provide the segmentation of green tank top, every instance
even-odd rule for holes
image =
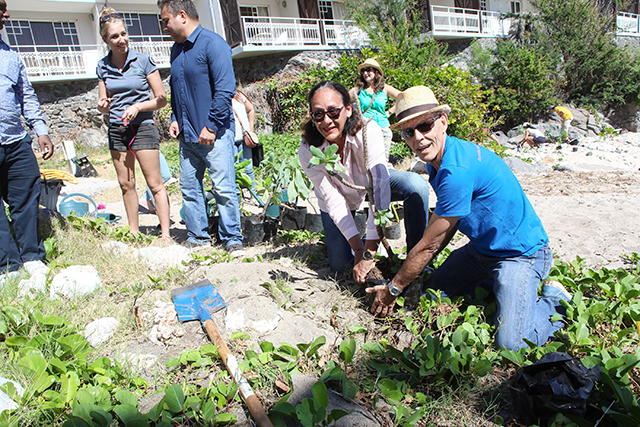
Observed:
[[[363,114],[364,117],[370,117],[382,128],[390,127],[390,124],[386,114],[386,105],[388,97],[384,91],[380,91],[375,94],[375,97],[364,89],[359,91],[358,96]]]

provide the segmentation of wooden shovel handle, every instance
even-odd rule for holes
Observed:
[[[210,318],[204,322],[204,327],[209,337],[218,350],[225,366],[238,385],[241,396],[253,417],[258,427],[274,427],[267,415],[259,400],[255,395],[248,382],[240,370],[236,358],[232,355],[214,323]]]

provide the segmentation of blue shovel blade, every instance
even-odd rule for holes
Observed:
[[[216,312],[226,307],[224,300],[208,279],[194,284],[172,290],[172,298],[180,321],[187,321],[199,319],[202,323],[211,318],[211,314]]]

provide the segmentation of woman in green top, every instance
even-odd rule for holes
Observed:
[[[384,83],[384,77],[383,72],[378,62],[374,58],[369,58],[358,66],[359,75],[357,81],[357,85],[349,91],[352,102],[357,96],[359,99],[363,117],[370,117],[382,128],[384,140],[386,158],[389,159],[389,152],[392,140],[392,132],[389,127],[390,125],[388,118],[395,111],[395,104],[387,113],[386,106],[388,98],[396,99],[400,91],[390,85]]]

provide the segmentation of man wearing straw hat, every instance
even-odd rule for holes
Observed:
[[[496,321],[496,346],[516,350],[526,346],[523,338],[542,346],[562,325],[560,321],[552,323],[550,318],[561,309],[560,300],[569,300],[570,294],[558,282],[546,282],[542,287],[542,295],[538,298],[538,286],[548,275],[552,262],[552,255],[548,245],[548,238],[542,224],[516,178],[505,163],[494,153],[470,142],[447,135],[448,119],[451,108],[447,105],[440,105],[431,89],[424,86],[417,86],[400,93],[397,102],[396,116],[399,122],[391,127],[399,132],[418,157],[427,163],[430,182],[437,196],[436,208],[420,241],[410,252],[400,271],[388,284],[368,288],[367,292],[376,294],[371,310],[375,315],[386,316],[392,312],[397,296],[409,283],[420,275],[424,269],[449,242],[457,230],[466,235],[471,242],[451,253],[447,260],[423,283],[423,293],[429,288],[438,290],[446,296],[473,294],[474,288],[481,285],[489,287],[495,295],[497,304]]]

